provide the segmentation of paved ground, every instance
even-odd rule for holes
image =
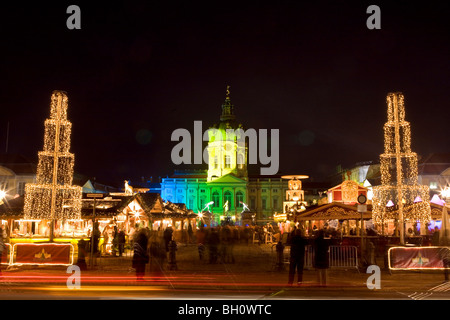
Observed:
[[[167,266],[162,274],[146,273],[146,282],[136,282],[134,271],[131,267],[131,257],[104,257],[98,260],[98,266],[82,273],[84,285],[116,285],[120,280],[120,285],[139,286],[159,285],[184,292],[194,288],[199,292],[213,292],[253,292],[264,293],[265,297],[272,299],[294,298],[302,296],[327,298],[332,299],[352,299],[359,296],[363,298],[377,298],[399,299],[406,298],[420,300],[428,298],[443,299],[450,299],[450,283],[443,283],[444,277],[442,273],[408,272],[399,272],[391,273],[382,268],[380,290],[368,290],[366,282],[370,275],[355,268],[343,269],[329,269],[329,285],[325,288],[318,286],[316,270],[304,270],[304,283],[300,286],[287,287],[288,273],[286,264],[284,270],[277,270],[275,248],[270,245],[237,245],[233,250],[236,263],[224,263],[210,264],[207,260],[201,261],[198,256],[197,246],[193,245],[186,245],[180,244],[177,251],[177,270],[168,270]],[[66,283],[67,275],[65,267],[37,267],[25,266],[7,270],[3,269],[3,283],[11,283],[15,281],[31,285],[35,288],[53,283],[61,285]],[[207,293],[203,296],[199,293],[197,297],[208,297]]]

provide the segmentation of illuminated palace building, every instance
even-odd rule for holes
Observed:
[[[273,221],[273,216],[286,210],[284,203],[288,188],[288,181],[277,175],[266,176],[249,174],[247,162],[247,143],[238,143],[236,135],[225,134],[227,129],[242,129],[242,125],[237,122],[233,106],[228,91],[223,105],[219,123],[213,126],[220,134],[210,135],[207,147],[209,159],[208,170],[177,170],[171,177],[163,178],[161,182],[161,198],[174,203],[183,203],[195,212],[210,211],[213,215],[214,223],[218,224],[227,217],[239,223],[242,218],[241,213],[245,210],[252,213],[253,222],[262,223]]]

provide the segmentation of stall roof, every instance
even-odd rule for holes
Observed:
[[[443,206],[441,205],[436,204],[432,202],[430,204],[431,214],[431,218],[435,220],[439,220],[442,218],[442,214]]]
[[[186,208],[186,204],[169,203],[171,202],[164,203],[160,195],[156,193],[138,193],[131,195],[118,195],[108,196],[102,199],[96,199],[96,205],[95,214],[97,218],[110,218],[122,213],[125,208],[135,199],[149,217],[194,217],[197,215]],[[7,219],[20,219],[24,217],[23,209],[24,205],[24,196],[5,201],[0,207],[0,218]],[[93,216],[93,208],[94,200],[83,198],[82,203],[81,217],[84,219],[91,219]]]
[[[98,218],[109,218],[114,216],[118,214],[122,211],[121,209],[124,203],[129,203],[131,196],[115,196],[113,197],[107,197],[103,199],[96,199],[96,203],[95,216]],[[88,219],[93,217],[93,211],[94,199],[83,199],[82,204],[82,208],[81,215],[83,219]]]
[[[20,219],[24,217],[24,211],[23,213],[24,203],[24,196],[20,196],[9,200],[4,200],[4,202],[0,207],[0,217],[3,219]]]
[[[149,215],[150,215],[155,212],[162,212],[164,207],[163,205],[163,201],[159,193],[139,193],[135,195],[135,198],[141,206],[144,211]]]
[[[314,208],[310,208],[298,214],[296,219],[301,221],[310,220],[330,220],[335,219],[342,220],[357,219],[361,219],[361,213],[357,209],[357,205],[348,205],[336,202],[334,202],[316,206]],[[367,211],[363,215],[364,219],[372,219],[371,205],[367,205]]]

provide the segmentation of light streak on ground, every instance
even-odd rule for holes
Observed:
[[[142,280],[136,280],[136,275],[110,275],[106,276],[98,275],[80,275],[80,284],[97,285],[126,285],[149,286],[153,285],[164,286],[169,286],[173,289],[180,287],[184,289],[200,287],[205,288],[225,288],[256,287],[269,288],[286,286],[286,283],[268,282],[259,282],[239,281],[234,276],[231,280],[229,275],[225,274],[205,275],[196,274],[198,275],[158,276],[147,276]],[[71,274],[56,275],[50,274],[31,273],[27,274],[7,274],[3,273],[0,278],[0,285],[5,284],[16,284],[45,285],[54,284],[66,285]]]

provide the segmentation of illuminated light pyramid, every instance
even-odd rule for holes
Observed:
[[[389,219],[395,219],[400,222],[407,221],[414,222],[418,221],[423,222],[428,222],[431,218],[430,201],[429,190],[428,186],[418,184],[418,165],[417,154],[411,151],[411,134],[410,123],[405,120],[404,96],[400,93],[391,93],[387,95],[388,119],[384,126],[384,153],[380,155],[381,181],[381,185],[373,188],[372,210],[374,222],[379,224]],[[399,228],[402,233],[403,224],[401,222]]]
[[[36,183],[26,184],[25,189],[24,215],[26,219],[30,219],[49,220],[53,222],[59,219],[81,219],[81,207],[82,187],[76,186],[72,186],[74,162],[74,154],[69,152],[71,139],[71,132],[72,124],[67,119],[68,98],[64,91],[53,91],[51,98],[50,118],[45,120],[44,149],[45,150],[38,152],[38,162]],[[51,226],[51,238],[53,235],[53,223]]]

